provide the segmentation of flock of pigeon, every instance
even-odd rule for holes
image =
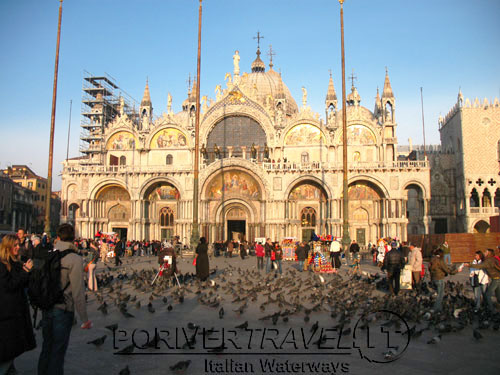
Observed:
[[[212,323],[230,316],[224,325],[234,329],[246,329],[251,321],[271,325],[289,325],[291,318],[303,325],[308,325],[316,313],[330,314],[332,327],[341,327],[343,335],[350,334],[352,325],[361,318],[361,329],[369,324],[363,317],[370,316],[370,312],[388,310],[402,317],[409,324],[409,328],[404,334],[409,335],[412,340],[417,340],[425,333],[423,340],[430,345],[438,345],[449,333],[461,331],[471,325],[474,340],[482,340],[482,330],[500,330],[500,315],[487,313],[486,309],[474,314],[474,303],[469,287],[462,283],[447,281],[445,285],[445,295],[442,312],[434,313],[431,309],[436,294],[430,283],[423,282],[421,291],[401,291],[397,297],[389,295],[387,282],[384,274],[363,272],[359,275],[350,276],[343,274],[320,275],[310,272],[300,273],[293,267],[288,267],[282,276],[272,273],[267,274],[259,272],[256,268],[242,269],[226,261],[224,269],[212,269],[208,281],[200,282],[193,273],[182,273],[171,278],[159,278],[151,285],[157,271],[150,265],[142,269],[129,267],[132,263],[98,274],[100,289],[90,303],[98,303],[97,310],[106,316],[111,311],[118,311],[124,319],[134,319],[135,310],[145,309],[156,318],[161,314],[168,314],[187,299],[197,301],[200,307],[204,308]],[[194,332],[184,348],[190,348],[196,345],[196,333],[199,322],[188,322],[189,312],[183,325]],[[175,373],[185,373],[192,361],[186,360],[169,367]],[[98,347],[104,344],[107,335],[103,335],[87,343]],[[392,350],[380,354],[383,358],[390,359],[398,356],[398,350]],[[120,350],[117,354],[131,354],[135,348],[132,344]],[[208,352],[218,354],[223,353],[226,348],[222,345]],[[105,327],[113,333],[119,326],[119,322]],[[153,348],[159,339],[154,336],[147,345]],[[119,372],[123,375],[131,374],[128,366]],[[319,326],[317,320],[311,327],[311,332]],[[321,344],[322,336],[316,344]],[[247,313],[250,306],[253,312]]]

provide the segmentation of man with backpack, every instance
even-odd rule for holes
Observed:
[[[75,235],[73,226],[69,224],[62,224],[57,231],[57,241],[54,247],[54,251],[48,257],[46,261],[57,266],[50,267],[52,273],[59,273],[60,284],[59,289],[63,297],[58,299],[51,307],[46,305],[42,309],[42,325],[43,342],[38,364],[38,375],[59,374],[64,374],[64,358],[68,346],[75,310],[83,322],[81,329],[88,329],[92,327],[92,322],[88,319],[86,307],[83,262],[82,257],[77,254],[73,242]],[[46,300],[51,298],[43,298]]]
[[[485,295],[489,311],[493,313],[497,312],[493,305],[492,296],[495,294],[498,303],[500,303],[500,257],[495,255],[494,249],[489,249],[487,251],[485,261],[479,264],[474,264],[473,267],[475,269],[481,269],[485,271],[490,278],[490,282]],[[464,264],[469,267],[471,267],[469,263]]]

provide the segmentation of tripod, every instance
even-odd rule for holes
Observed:
[[[153,286],[158,277],[162,275],[164,271],[168,270],[170,268],[170,264],[168,262],[164,262],[160,267],[151,284]],[[181,286],[176,273],[174,270],[173,274],[176,280],[179,287],[180,289],[181,287]]]

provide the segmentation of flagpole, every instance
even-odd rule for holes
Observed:
[[[50,207],[51,199],[52,179],[53,159],[54,137],[55,123],[57,90],[58,70],[59,60],[60,38],[61,31],[62,9],[63,0],[60,0],[58,23],[57,40],[55,62],[54,72],[53,91],[52,105],[50,134],[49,157],[48,164],[47,183],[45,199],[45,223],[44,230],[46,233],[50,233]]]

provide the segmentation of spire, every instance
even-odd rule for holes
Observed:
[[[272,70],[274,65],[273,62],[273,56],[277,55],[276,54],[272,47],[272,45],[269,45],[269,50],[268,55],[270,60],[269,65],[269,69]]]
[[[334,86],[332,76],[332,74],[330,70],[330,75],[328,89],[326,97],[326,101],[333,100],[337,101],[337,97]]]
[[[393,92],[392,89],[389,78],[387,66],[386,68],[386,72],[384,86],[382,97],[383,98],[394,98]]]
[[[276,95],[276,99],[285,99],[286,97],[284,90],[282,78],[281,71],[281,69],[279,73],[279,78],[278,91]]]
[[[377,92],[375,100],[375,108],[374,113],[377,117],[381,110],[381,101],[379,93],[379,88],[377,85]]]
[[[141,102],[141,106],[151,106],[151,101],[149,87],[148,83],[148,79],[147,79],[142,101]]]

